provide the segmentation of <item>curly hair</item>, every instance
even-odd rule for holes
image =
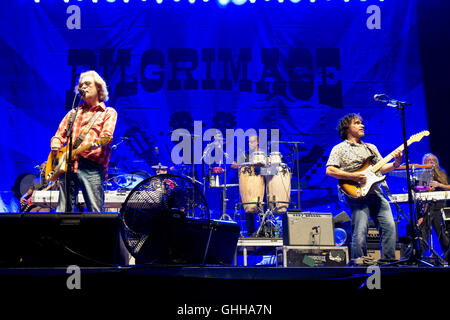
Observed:
[[[94,79],[98,94],[98,98],[100,102],[103,102],[108,101],[109,97],[108,95],[109,95],[106,83],[102,78],[96,71],[92,70],[88,71],[87,71],[80,74],[79,80],[78,82],[85,76],[91,75]],[[79,84],[79,82],[76,87],[76,90],[78,90]]]
[[[336,128],[339,133],[339,135],[342,140],[346,140],[347,138],[347,131],[351,124],[353,120],[353,119],[357,118],[363,121],[363,120],[360,114],[354,113],[350,113],[341,118],[339,121],[337,128]]]

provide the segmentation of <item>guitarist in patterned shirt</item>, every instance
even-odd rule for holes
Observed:
[[[97,142],[103,137],[112,139],[117,119],[117,112],[104,104],[108,99],[108,90],[105,82],[96,71],[88,71],[81,74],[77,88],[84,102],[81,106],[68,112],[61,122],[56,133],[51,140],[51,148],[53,157],[68,142],[67,131],[72,124],[74,144],[78,143],[79,147],[89,147],[74,159],[72,169],[68,183],[69,187],[69,203],[66,207],[66,184],[65,173],[60,177],[60,191],[59,200],[56,212],[70,212],[74,211],[77,194],[81,188],[88,212],[104,212],[104,200],[105,194],[103,189],[111,153],[110,143],[102,145]]]
[[[356,259],[367,256],[367,237],[369,220],[371,217],[380,233],[382,250],[381,255],[381,260],[395,260],[396,231],[394,221],[389,203],[382,193],[380,186],[377,183],[365,197],[357,198],[353,198],[346,195],[346,202],[350,209],[352,217],[352,258]],[[370,157],[374,157],[372,161],[376,162],[382,159],[376,147],[372,144],[368,144],[361,141],[361,139],[364,135],[364,126],[363,121],[360,115],[352,113],[345,116],[341,119],[337,127],[340,137],[344,141],[333,147],[326,166],[326,174],[334,178],[354,181],[358,183],[365,183],[366,179],[365,175],[357,171]],[[384,165],[381,169],[382,174],[392,171],[395,168],[399,167],[402,161],[402,152],[398,150],[393,153],[395,161]]]

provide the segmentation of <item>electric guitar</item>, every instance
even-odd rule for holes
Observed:
[[[58,151],[55,156],[51,151],[49,155],[46,166],[45,176],[48,181],[55,181],[64,173],[68,171],[67,165],[67,161],[69,149],[67,144]],[[72,150],[72,161],[81,153],[91,148],[93,143],[89,143]],[[95,139],[96,144],[104,145],[109,143],[113,140],[111,136],[106,136]]]
[[[374,165],[371,165],[371,161],[373,158],[373,156],[367,159],[363,166],[354,172],[363,173],[366,177],[366,182],[363,184],[350,180],[339,179],[339,184],[343,192],[347,195],[353,198],[362,198],[366,196],[374,185],[385,180],[386,176],[380,174],[379,172],[382,167],[390,161],[393,157],[392,153],[398,150],[404,151],[404,145],[402,144],[387,156]],[[414,142],[418,142],[425,136],[427,136],[431,133],[428,131],[423,131],[411,136],[407,143],[408,146]]]
[[[33,193],[26,197],[27,200],[25,204],[21,204],[19,211],[24,213],[28,212],[35,207],[37,206],[31,201]],[[49,185],[40,191],[46,191],[50,189],[50,188],[54,186],[54,183],[49,183]]]

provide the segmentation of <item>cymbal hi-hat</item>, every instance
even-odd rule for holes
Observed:
[[[155,165],[150,168],[154,169],[158,169],[167,170],[168,168],[168,166],[162,165]]]

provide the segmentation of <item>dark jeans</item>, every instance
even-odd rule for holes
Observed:
[[[80,187],[81,189],[86,206],[88,212],[104,212],[104,201],[105,195],[103,187],[105,180],[105,168],[102,166],[90,160],[80,157],[78,171],[79,172],[70,174],[69,191],[69,205],[67,209],[67,212],[71,212],[75,211],[75,205]],[[65,175],[62,175],[60,179],[60,189],[58,205],[55,212],[66,212],[66,184]]]
[[[430,203],[427,212],[428,214],[424,214],[423,220],[419,227],[420,234],[423,240],[426,242],[428,241],[431,231],[431,227],[433,228],[438,238],[441,248],[444,253],[449,249],[449,238],[445,231],[442,218],[441,209],[445,207],[445,203],[439,202],[435,203]],[[425,245],[421,240],[421,251],[423,255],[426,249]]]
[[[381,240],[381,259],[390,260],[395,260],[396,234],[395,224],[389,203],[383,195],[378,193],[372,193],[361,199],[354,199],[346,196],[346,199],[352,215],[352,227],[353,231],[352,236],[352,258],[355,259],[363,256],[367,256],[367,238],[369,222],[369,218],[372,218],[379,232]]]

